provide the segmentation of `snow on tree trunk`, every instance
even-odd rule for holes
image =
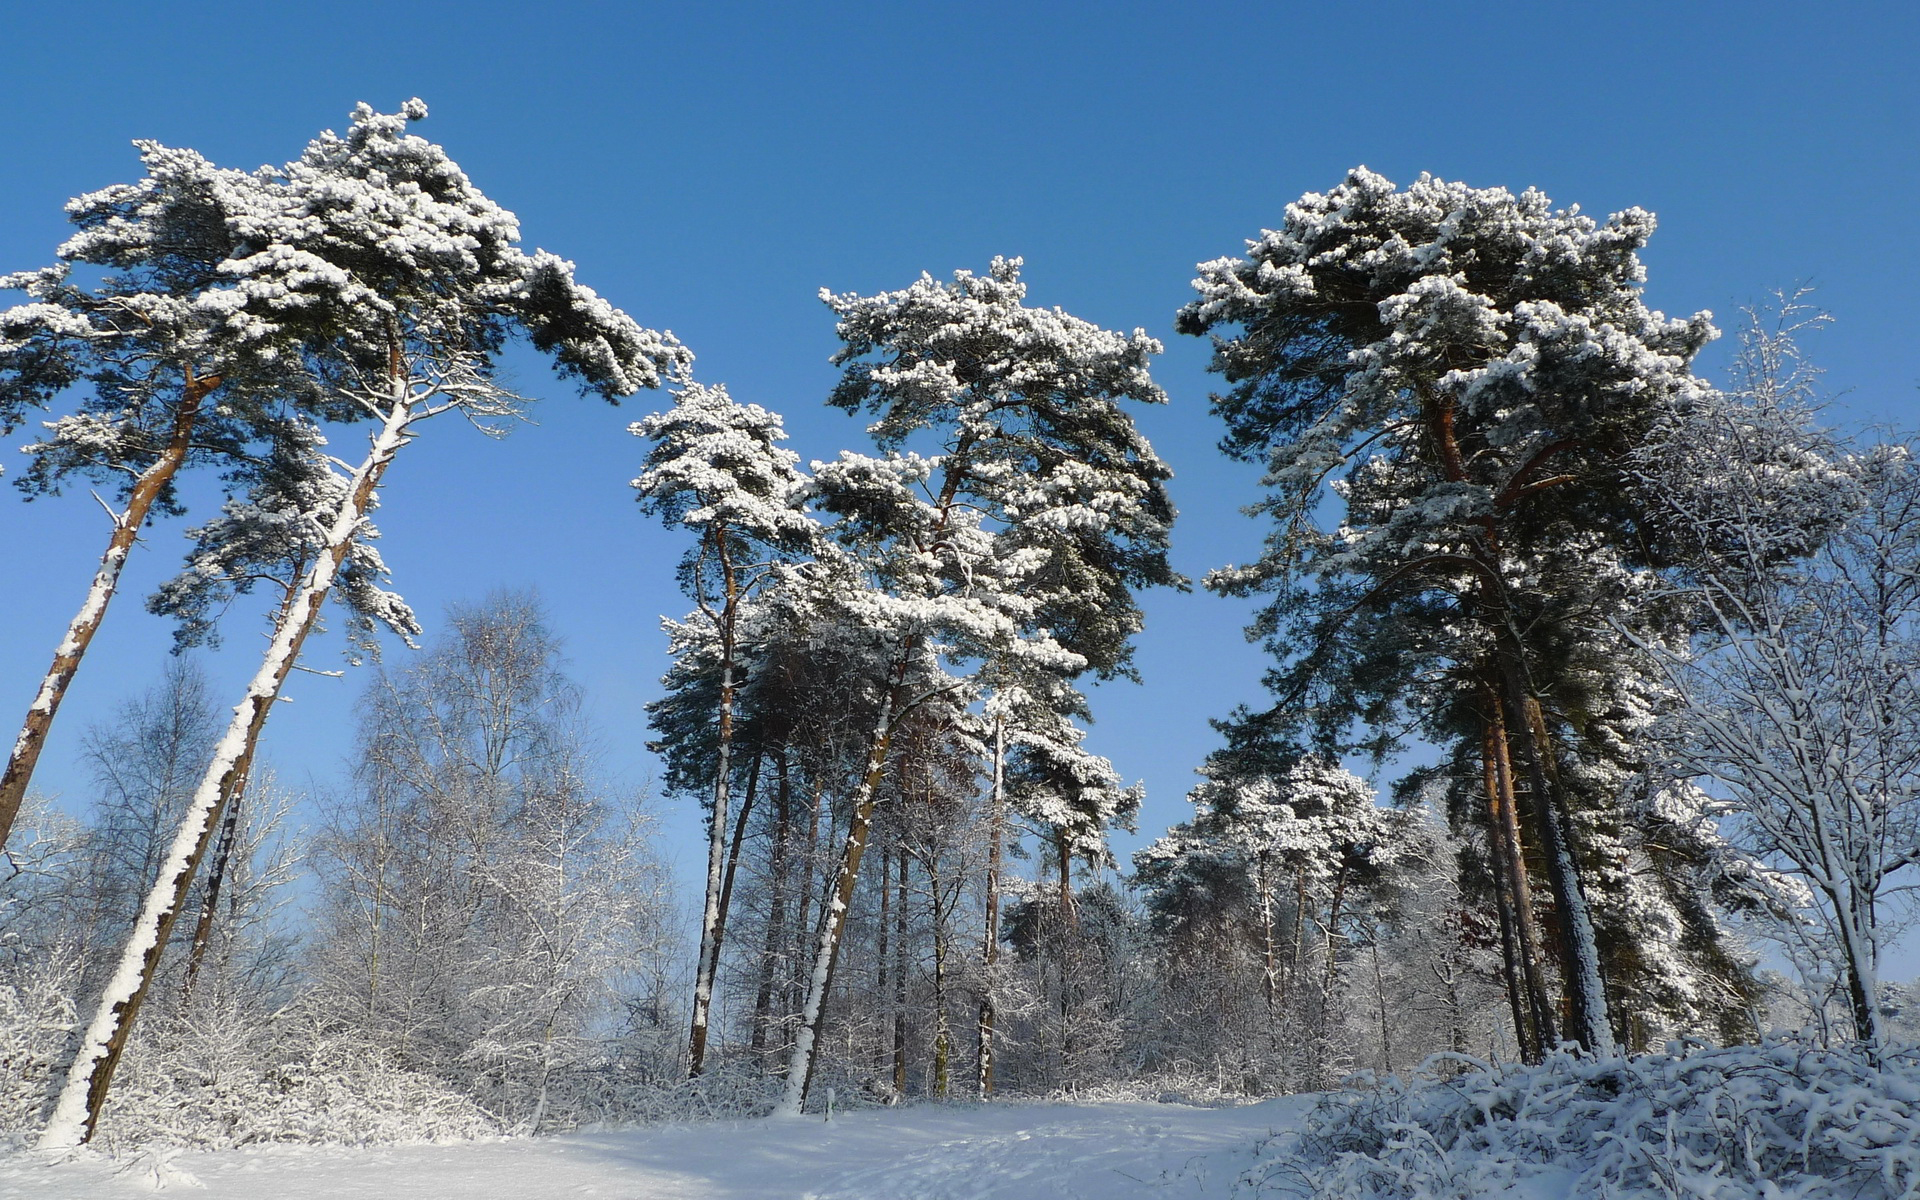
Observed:
[[[1616,1054],[1593,925],[1558,796],[1550,781],[1547,757],[1550,747],[1536,699],[1527,691],[1516,651],[1508,647],[1498,655],[1509,706],[1518,719],[1518,749],[1534,802],[1534,813],[1554,895],[1563,956],[1563,970],[1572,1011],[1568,1034],[1588,1052],[1604,1057]]]
[[[223,382],[219,375],[196,379],[190,374],[166,449],[136,478],[123,511],[115,516],[110,540],[88,594],[56,650],[54,659],[29,709],[0,780],[0,848],[6,844],[59,707],[108,608],[128,556],[153,505],[180,470],[191,447],[191,437],[201,401]]]
[[[217,822],[222,801],[233,795],[265,720],[299,654],[384,473],[397,451],[409,440],[407,430],[415,414],[402,384],[367,457],[356,471],[345,502],[329,523],[326,548],[310,567],[297,596],[223,736],[185,814],[166,861],[145,902],[121,954],[118,967],[101,996],[39,1144],[44,1150],[83,1145],[94,1133],[114,1073],[174,923]]]
[[[882,707],[872,738],[865,771],[853,802],[849,827],[833,890],[829,893],[800,1020],[786,1076],[783,1094],[773,1116],[798,1117],[802,1112],[816,1058],[815,1051],[826,995],[871,827],[871,820],[891,743],[893,727],[904,681],[896,681]],[[912,655],[903,653],[896,666],[895,675],[903,674]]]
[[[993,758],[988,820],[989,854],[985,885],[984,928],[982,955],[982,977],[978,1012],[976,1088],[980,1099],[990,1098],[994,1090],[994,1040],[996,1015],[993,990],[997,950],[1004,828],[1005,725],[1003,718],[996,717],[994,724]]]
[[[689,1049],[689,1078],[702,1074],[707,1041],[711,999],[720,948],[721,898],[725,868],[727,820],[729,804],[734,696],[734,668],[731,629],[724,635],[716,773],[709,833],[709,856],[701,943],[697,968]]]

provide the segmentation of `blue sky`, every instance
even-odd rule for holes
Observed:
[[[581,277],[647,325],[670,328],[699,355],[698,374],[785,414],[803,458],[863,444],[859,423],[823,406],[835,339],[817,289],[874,291],[1023,254],[1031,299],[1119,329],[1143,326],[1169,343],[1157,374],[1173,401],[1140,421],[1176,473],[1176,564],[1190,575],[1256,553],[1260,530],[1236,511],[1255,497],[1254,476],[1215,453],[1203,345],[1169,330],[1197,261],[1236,252],[1298,194],[1332,186],[1356,163],[1404,183],[1423,170],[1480,185],[1530,186],[1599,215],[1636,203],[1659,213],[1662,227],[1647,255],[1650,302],[1673,313],[1714,309],[1724,327],[1768,290],[1809,281],[1837,321],[1812,344],[1845,420],[1916,424],[1920,161],[1920,11],[1906,4],[1024,4],[398,4],[354,12],[265,4],[22,4],[0,8],[0,271],[42,265],[65,234],[60,204],[72,194],[135,177],[134,137],[193,147],[226,166],[283,162],[362,99],[388,111],[417,94],[433,109],[421,132],[446,146],[482,188],[520,216],[527,242],[576,259]],[[443,605],[501,586],[538,586],[569,649],[615,778],[637,786],[650,774],[642,710],[664,665],[658,615],[683,611],[670,575],[681,542],[640,518],[628,490],[642,447],[623,430],[659,398],[642,394],[620,410],[580,400],[529,357],[512,364],[540,422],[497,444],[459,427],[431,428],[392,471],[380,520],[399,587],[432,623]],[[1198,593],[1150,597],[1138,661],[1146,683],[1099,688],[1093,746],[1149,787],[1143,836],[1183,817],[1192,768],[1213,744],[1206,720],[1257,696],[1261,657],[1240,638],[1245,607]],[[105,542],[104,517],[85,492],[27,504],[0,493],[0,717],[23,710]],[[160,675],[168,631],[139,601],[177,562],[187,521],[153,527],[62,714],[39,779],[73,801],[88,789],[76,755],[82,731]],[[265,745],[283,775],[324,788],[341,776],[362,676],[296,677]],[[239,613],[222,652],[204,657],[219,694],[237,694],[260,644]],[[668,809],[664,826],[686,877],[699,856],[690,813]]]

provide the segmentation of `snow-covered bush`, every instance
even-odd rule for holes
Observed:
[[[120,1080],[94,1140],[95,1147],[116,1155],[172,1146],[212,1149],[268,1143],[365,1145],[466,1139],[501,1133],[500,1124],[473,1100],[429,1075],[407,1069],[361,1039],[255,1025],[214,1012],[195,1019],[158,1022],[130,1047]]]
[[[1540,1194],[1619,1199],[1642,1197],[1888,1200],[1920,1194],[1920,1052],[1889,1053],[1877,1069],[1858,1048],[1830,1049],[1783,1041],[1722,1049],[1674,1043],[1666,1054],[1604,1059],[1557,1053],[1540,1065],[1495,1067],[1453,1054],[1434,1056],[1410,1083],[1393,1078],[1374,1086],[1327,1094],[1298,1130],[1281,1133],[1257,1147],[1257,1163],[1239,1179],[1236,1195],[1379,1200],[1466,1200],[1531,1187]]]
[[[63,1054],[78,1018],[68,992],[74,971],[39,970],[13,983],[0,985],[0,1147],[36,1128],[49,1095],[47,1082]]]

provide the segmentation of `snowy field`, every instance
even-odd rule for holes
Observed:
[[[1271,1132],[1294,1125],[1311,1096],[1226,1108],[1140,1103],[912,1107],[840,1114],[834,1120],[756,1121],[662,1127],[560,1137],[354,1150],[281,1147],[180,1155],[161,1163],[150,1157],[116,1165],[98,1157],[55,1165],[24,1156],[0,1163],[0,1197],[28,1200],[98,1200],[159,1190],[220,1200],[540,1200],[551,1197],[608,1200],[1109,1200],[1219,1196],[1251,1161],[1250,1145]]]

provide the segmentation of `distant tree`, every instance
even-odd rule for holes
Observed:
[[[1648,644],[1682,700],[1670,723],[1678,767],[1698,779],[1735,843],[1803,890],[1801,904],[1755,906],[1782,912],[1789,958],[1837,981],[1854,1036],[1876,1053],[1883,1042],[1878,965],[1881,951],[1898,926],[1893,904],[1908,888],[1901,876],[1920,861],[1920,491],[1913,446],[1895,441],[1844,453],[1811,427],[1815,372],[1802,359],[1794,338],[1812,319],[1794,297],[1786,297],[1776,320],[1757,318],[1744,335],[1731,396],[1691,413],[1675,429],[1667,451],[1639,460],[1649,491],[1663,498],[1666,516],[1699,550],[1675,580],[1673,594],[1697,615],[1700,632],[1690,645]]]
[[[355,795],[335,808],[318,852],[324,865],[316,1008],[329,1027],[350,1029],[403,1062],[453,1083],[515,1127],[538,1132],[554,1106],[555,1079],[591,1055],[622,975],[659,919],[651,860],[643,838],[598,786],[582,740],[577,691],[561,670],[560,647],[532,596],[498,593],[481,604],[451,609],[445,635],[409,669],[377,678],[362,709],[361,768]]]

